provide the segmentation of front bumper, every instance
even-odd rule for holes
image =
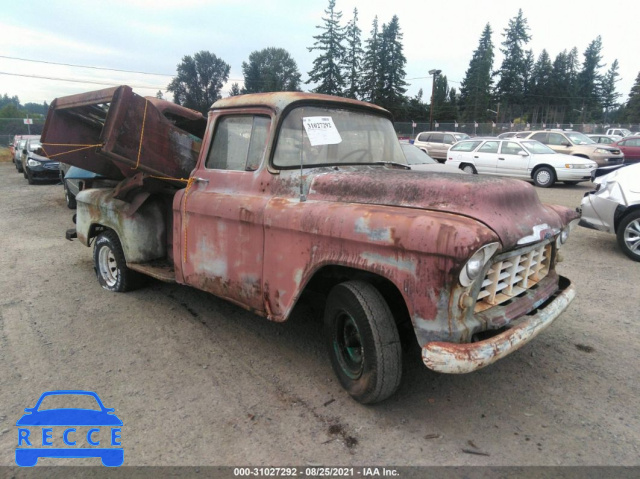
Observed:
[[[509,329],[489,339],[473,343],[460,344],[444,342],[429,342],[422,349],[422,355],[423,361],[428,368],[438,372],[454,374],[461,374],[475,371],[493,363],[525,345],[551,324],[568,306],[574,298],[576,293],[575,288],[568,279],[560,277],[559,288],[551,299],[537,309],[535,313],[527,315],[521,322]]]

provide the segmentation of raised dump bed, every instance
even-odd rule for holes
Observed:
[[[47,157],[100,174],[107,178],[118,180],[130,178],[141,172],[148,176],[164,179],[186,179],[195,167],[206,127],[206,118],[200,113],[164,100],[136,95],[128,85],[54,99],[50,106],[41,139]]]

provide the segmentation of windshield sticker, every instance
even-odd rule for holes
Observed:
[[[303,124],[311,145],[312,146],[328,145],[341,143],[342,139],[331,117],[302,117]]]

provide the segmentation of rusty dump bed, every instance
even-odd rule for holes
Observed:
[[[206,118],[198,112],[182,107],[170,102],[150,97],[142,97],[134,93],[130,87],[125,85],[117,87],[54,99],[50,106],[41,139],[47,157],[97,173],[114,180],[121,180],[142,172],[152,176],[167,178],[187,178],[195,166],[206,127]]]

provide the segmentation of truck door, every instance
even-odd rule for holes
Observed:
[[[180,240],[176,239],[182,246],[179,259],[177,247],[174,254],[176,264],[181,263],[183,281],[187,284],[212,293],[254,310],[263,311],[262,273],[264,238],[264,209],[269,197],[263,182],[265,175],[269,177],[269,172],[260,167],[266,149],[271,123],[270,116],[255,114],[230,114],[217,117],[212,141],[202,146],[209,150],[202,153],[198,166],[191,175],[196,179],[185,191],[181,201],[181,231],[175,231],[175,235],[180,235]]]

